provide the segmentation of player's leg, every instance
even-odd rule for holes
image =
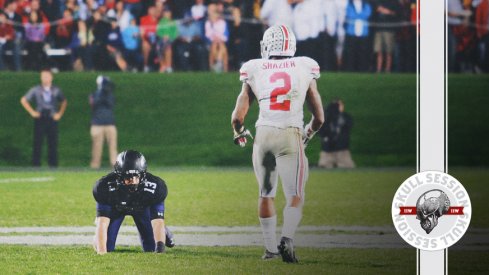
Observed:
[[[165,208],[164,203],[158,203],[150,206],[150,212],[151,220],[155,242],[158,242],[158,240],[163,240],[162,235],[164,235],[165,239],[164,243],[166,247],[170,247],[171,248],[175,246],[175,242],[174,237],[172,233],[165,223],[164,218]],[[163,226],[157,226],[161,224]],[[159,233],[157,231],[159,227]]]
[[[258,204],[259,218],[263,234],[266,251],[262,259],[270,259],[278,256],[276,230],[277,218],[274,203],[278,179],[276,168],[275,156],[264,143],[268,138],[270,128],[266,127],[259,127],[257,130],[255,142],[253,148],[253,165],[259,188],[259,197]]]
[[[109,156],[110,162],[112,166],[115,164],[117,156],[117,129],[115,125],[111,125],[113,126],[108,126],[107,131],[108,146],[109,152]]]
[[[58,154],[57,150],[58,144],[58,122],[53,120],[54,119],[50,119],[45,123],[47,123],[47,127],[48,159],[48,165],[51,167],[57,167],[58,165]]]
[[[110,223],[107,232],[107,252],[110,252],[115,250],[116,238],[117,240],[118,233],[125,216],[121,214],[122,215],[111,216]]]
[[[349,150],[343,150],[337,152],[338,158],[338,168],[354,168],[355,166],[355,164],[352,159],[351,154]]]
[[[382,32],[377,31],[374,36],[374,52],[376,55],[376,72],[378,73],[382,72],[383,61],[382,42]]]
[[[318,166],[322,168],[327,168],[329,169],[334,168],[334,158],[332,154],[332,153],[321,151],[320,154],[320,158],[318,162]]]
[[[279,247],[283,260],[287,262],[297,262],[293,246],[293,240],[298,226],[302,218],[302,209],[304,202],[304,192],[308,174],[308,161],[305,155],[301,135],[298,129],[292,128],[286,129],[286,139],[282,141],[284,145],[284,154],[276,159],[278,172],[281,178],[283,186],[283,190],[286,198],[286,204],[283,211],[284,221],[282,229],[282,237]]]
[[[132,215],[133,218],[139,233],[141,242],[144,252],[155,252],[155,241],[153,233],[153,228],[152,226],[149,206],[142,211],[139,212]]]
[[[90,133],[92,140],[92,157],[90,165],[91,168],[99,169],[101,165],[101,161],[103,146],[104,135],[103,134],[103,126],[92,125],[90,129]]]
[[[142,39],[142,44],[141,42],[142,47],[143,61],[144,66],[144,70],[145,72],[149,72],[149,57],[151,50],[151,45],[149,41],[145,39]]]
[[[40,166],[41,164],[41,160],[42,144],[44,135],[43,124],[43,118],[36,118],[38,119],[34,119],[33,144],[32,161],[32,165],[35,166]]]

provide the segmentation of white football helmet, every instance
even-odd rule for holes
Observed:
[[[268,59],[272,56],[285,56],[290,57],[294,56],[296,49],[296,39],[294,34],[290,28],[284,25],[277,25],[268,28],[263,35],[263,39],[260,43],[261,47],[261,54],[263,59]]]

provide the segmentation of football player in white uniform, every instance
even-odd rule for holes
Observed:
[[[324,120],[323,110],[320,95],[317,89],[316,79],[320,78],[320,70],[317,62],[307,57],[293,57],[296,49],[296,39],[289,27],[282,25],[277,25],[267,29],[261,42],[261,49],[262,59],[253,59],[244,64],[240,70],[240,79],[243,83],[241,92],[238,97],[231,121],[234,132],[234,142],[242,147],[247,143],[247,137],[252,138],[250,131],[244,127],[244,121],[251,103],[256,99],[259,105],[259,117],[255,125],[256,129],[256,135],[253,146],[253,162],[254,170],[259,186],[259,217],[264,237],[264,241],[266,250],[263,259],[272,259],[282,256],[283,261],[292,263],[297,262],[293,245],[294,234],[302,218],[302,209],[305,197],[304,189],[308,176],[308,161],[303,148],[320,128]],[[280,243],[277,247],[276,228],[277,219],[274,203],[277,188],[278,176],[280,176],[286,200],[286,205],[283,211],[284,219]],[[303,102],[307,102],[313,118],[304,128],[303,115]]]

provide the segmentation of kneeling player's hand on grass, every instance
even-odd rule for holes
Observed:
[[[253,137],[250,131],[243,126],[238,130],[239,131],[234,130],[234,142],[235,144],[241,146],[239,147],[243,147],[246,145],[247,141],[247,136],[253,139]]]

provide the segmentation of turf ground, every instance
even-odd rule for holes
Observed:
[[[143,254],[138,246],[120,247],[119,252],[101,257],[95,256],[88,244],[84,246],[38,246],[8,245],[2,244],[0,248],[0,274],[16,273],[112,273],[116,271],[134,274],[177,273],[252,274],[260,273],[289,274],[415,274],[416,257],[414,249],[326,249],[298,247],[297,252],[301,259],[301,264],[297,266],[286,265],[280,261],[264,262],[258,259],[264,249],[260,247],[203,247],[181,246],[171,250],[165,255]],[[61,169],[57,171],[45,170],[21,170],[0,172],[0,227],[39,226],[93,226],[94,204],[91,194],[92,183],[106,171]],[[167,181],[169,188],[167,203],[167,221],[170,226],[204,226],[208,225],[231,226],[257,226],[256,209],[256,184],[251,168],[168,168],[152,170]],[[415,171],[408,169],[360,169],[352,171],[325,171],[313,169],[307,187],[306,203],[302,225],[344,225],[391,226],[390,209],[392,197],[400,183]],[[489,228],[489,219],[483,214],[489,192],[489,187],[484,180],[488,178],[489,172],[481,169],[452,169],[451,173],[463,183],[471,196],[474,214],[471,224],[472,228]],[[450,274],[484,274],[487,267],[484,260],[489,256],[488,251],[473,251],[455,250],[449,254]],[[277,201],[278,208],[283,205],[282,195],[278,192]],[[127,223],[131,225],[131,219],[126,219]]]

